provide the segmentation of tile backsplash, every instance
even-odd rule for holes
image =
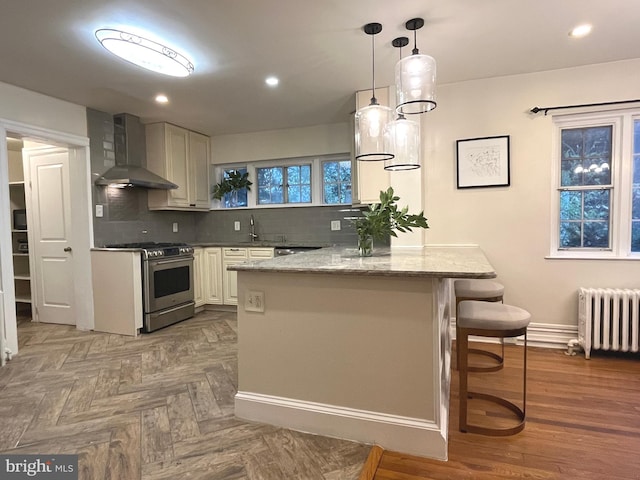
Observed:
[[[198,215],[195,221],[196,241],[200,243],[217,242],[245,242],[250,240],[250,218],[253,214],[255,225],[255,232],[258,236],[258,241],[274,242],[292,245],[356,245],[357,236],[351,218],[360,214],[358,209],[354,209],[349,206],[327,206],[325,207],[305,207],[246,209],[212,211],[208,214]],[[340,221],[340,230],[331,230],[331,221]],[[240,222],[240,231],[234,230],[235,222]]]

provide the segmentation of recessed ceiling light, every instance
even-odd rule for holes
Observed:
[[[268,86],[273,87],[277,86],[279,83],[279,79],[276,77],[272,76],[265,78],[265,82]]]
[[[113,29],[100,29],[95,32],[96,37],[103,47],[115,55],[129,62],[154,72],[177,77],[186,77],[194,71],[194,65],[184,56],[172,49],[151,40],[146,39],[137,35]]]
[[[163,94],[159,94],[155,97],[155,101],[158,103],[163,103],[161,104],[168,103],[169,100],[167,96]]]
[[[592,25],[588,24],[584,24],[577,26],[574,28],[569,32],[569,36],[573,38],[580,38],[585,36],[589,34],[590,33],[592,29]]]

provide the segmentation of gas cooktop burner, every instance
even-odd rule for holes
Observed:
[[[153,242],[136,242],[134,243],[108,244],[104,248],[118,248],[141,249],[143,252],[143,257],[145,260],[150,258],[170,256],[189,255],[193,255],[193,247],[192,247],[185,243],[163,242],[165,243]]]

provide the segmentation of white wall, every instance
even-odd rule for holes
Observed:
[[[87,135],[86,108],[81,106],[4,83],[0,83],[0,118],[22,123],[32,126],[45,128],[86,137]]]
[[[0,83],[0,205],[9,205],[8,182],[8,155],[5,138],[5,133],[28,133],[30,137],[54,141],[58,144],[81,145],[86,147],[88,143],[87,135],[86,108],[11,85]],[[15,354],[18,350],[17,330],[14,299],[11,245],[11,222],[9,209],[5,206],[0,212],[0,233],[1,237],[0,248],[0,288],[4,293],[1,308],[4,314],[5,333],[7,340],[7,345]],[[85,221],[74,225],[75,228],[86,228],[87,234],[80,245],[86,252],[87,260],[89,255],[91,219],[85,214]],[[93,325],[92,301],[77,309],[82,319],[79,323],[88,322]],[[88,147],[84,164],[77,166],[79,171],[83,166],[85,171],[83,176],[85,184],[89,180],[88,165]],[[89,209],[86,188],[80,187],[82,200]],[[90,270],[87,270],[88,275],[84,275],[83,285],[90,285]]]
[[[350,152],[353,138],[352,128],[348,122],[336,124],[297,128],[217,136],[212,138],[212,163],[217,164],[300,157]]]
[[[534,106],[552,106],[634,99],[639,98],[640,59],[568,69],[442,85],[438,87],[438,108],[424,116],[422,124],[424,184],[426,188],[425,215],[429,220],[430,228],[426,233],[427,243],[475,243],[481,247],[497,271],[498,279],[506,286],[505,301],[522,307],[531,312],[533,322],[577,326],[577,290],[580,286],[640,288],[640,263],[627,260],[593,260],[545,259],[550,252],[552,179],[552,113],[533,115],[527,112]],[[456,139],[510,134],[511,146],[511,187],[457,190],[456,185]]]

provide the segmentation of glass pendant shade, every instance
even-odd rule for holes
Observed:
[[[421,161],[420,154],[420,127],[419,123],[405,118],[401,114],[397,119],[386,125],[384,132],[385,146],[386,150],[391,152],[395,157],[384,162],[384,169],[393,171],[404,170],[410,170],[420,168]]]
[[[384,134],[384,130],[386,125],[393,120],[393,109],[382,105],[373,103],[358,110],[355,115],[355,156],[358,161],[378,161],[389,160],[393,158],[393,154],[385,149]]]
[[[395,69],[396,94],[398,103],[396,109],[399,114],[420,114],[433,110],[437,104],[435,97],[436,69],[436,63],[434,58],[428,55],[416,53],[403,58],[397,62]]]

